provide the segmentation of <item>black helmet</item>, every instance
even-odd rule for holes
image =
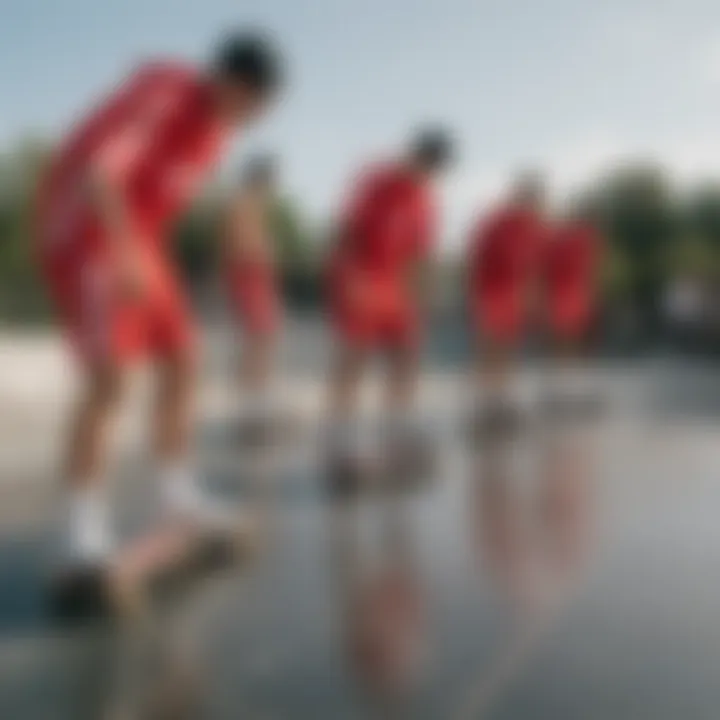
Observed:
[[[454,158],[455,149],[453,139],[448,131],[439,127],[427,127],[417,132],[413,141],[412,154],[422,165],[430,169],[439,170],[444,168],[451,164]]]
[[[254,185],[258,184],[265,185],[273,183],[278,174],[278,163],[276,158],[269,154],[258,154],[247,160],[241,171],[241,183],[248,185]]]
[[[270,94],[279,89],[283,82],[283,61],[271,38],[267,34],[253,31],[241,31],[228,34],[220,44],[216,53],[214,64],[215,71],[230,80],[241,81],[248,84],[261,94]]]

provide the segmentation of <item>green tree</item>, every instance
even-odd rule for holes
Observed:
[[[33,257],[33,222],[37,184],[50,154],[49,145],[35,138],[27,138],[10,151],[0,156],[0,321],[31,320],[47,316],[47,305],[38,278],[37,270]]]
[[[602,182],[598,198],[602,208],[604,229],[614,251],[626,267],[627,291],[627,302],[631,304],[642,328],[652,333],[659,329],[661,293],[666,279],[667,266],[665,259],[669,246],[680,237],[682,230],[681,217],[668,178],[660,168],[651,164],[637,164],[619,169]]]
[[[217,193],[210,193],[199,199],[179,221],[174,234],[175,244],[175,253],[185,278],[192,286],[198,286],[208,279],[217,266],[222,216],[222,202]]]
[[[306,221],[296,199],[289,196],[281,196],[276,200],[271,210],[270,224],[281,266],[287,269],[309,269],[313,264],[316,256],[314,243]]]
[[[278,253],[285,293],[291,303],[303,306],[317,304],[320,283],[317,245],[314,241],[313,235],[296,199],[288,196],[282,196],[277,199],[271,211],[271,230]]]
[[[720,275],[720,182],[710,182],[702,185],[694,190],[686,200],[684,208],[684,215],[687,232],[694,239],[697,245],[703,244],[703,257],[698,261],[702,268],[703,273],[716,281]]]

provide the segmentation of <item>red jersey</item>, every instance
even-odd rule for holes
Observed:
[[[354,191],[343,217],[343,236],[338,251],[343,263],[362,271],[367,271],[384,278],[398,278],[416,261],[427,255],[434,237],[435,213],[429,187],[400,164],[374,168],[363,176]]]
[[[43,187],[41,197],[41,211],[55,226],[43,234],[46,242],[69,247],[102,236],[102,229],[85,196],[84,174],[90,164],[102,169],[123,195],[135,233],[156,242],[169,223],[183,211],[196,193],[199,183],[218,158],[225,132],[215,111],[210,86],[197,71],[179,64],[158,62],[144,65],[98,108],[82,121],[59,148]]]
[[[535,262],[541,249],[545,233],[544,224],[536,212],[522,208],[508,206],[497,211],[488,218],[482,220],[471,234],[471,246],[470,271],[473,285],[514,285],[525,281]]]
[[[593,227],[585,223],[575,222],[564,224],[556,229],[546,245],[545,258],[545,275],[546,281],[551,288],[579,284],[588,285],[592,283],[599,259],[600,249],[599,237]]]

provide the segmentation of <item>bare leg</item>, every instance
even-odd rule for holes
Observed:
[[[112,544],[102,481],[106,471],[109,438],[121,393],[122,375],[118,366],[104,363],[90,368],[86,376],[85,386],[75,409],[67,445],[64,474],[66,486],[70,496],[70,553],[82,561],[102,560],[111,549]]]
[[[195,407],[196,373],[195,359],[188,355],[182,355],[163,361],[158,370],[156,403],[155,407],[153,441],[161,488],[169,512],[183,515],[192,511],[198,503],[198,489],[195,483],[196,479],[189,458],[191,450],[191,436]]]
[[[553,353],[549,369],[549,396],[562,405],[583,415],[594,415],[601,407],[601,399],[589,368],[587,354],[583,344],[574,338],[561,338],[556,339],[553,348]]]
[[[121,393],[121,373],[117,367],[104,365],[93,369],[89,372],[84,390],[74,411],[67,451],[65,477],[70,488],[79,490],[87,488],[97,483],[104,473],[108,450],[108,441],[112,423]]]
[[[353,347],[343,346],[337,352],[334,364],[331,370],[328,404],[328,410],[331,418],[346,418],[353,415],[357,411],[358,397],[361,378],[365,363],[365,353],[361,350]]]
[[[434,454],[431,449],[431,438],[424,427],[416,406],[419,375],[419,357],[415,347],[395,347],[388,358],[388,372],[385,391],[385,417],[380,430],[381,434],[380,441],[385,447],[385,461],[392,483],[414,482],[429,477],[428,472],[432,467]]]
[[[327,420],[330,439],[333,443],[347,449],[351,445],[356,445],[357,436],[356,418],[358,410],[358,395],[366,358],[365,352],[361,349],[348,346],[341,346],[337,351],[331,371],[329,385],[329,395],[327,401]]]
[[[396,348],[389,357],[389,369],[387,381],[385,404],[387,413],[390,418],[406,417],[411,414],[416,401],[419,371],[419,364],[418,355],[414,348]]]
[[[505,344],[486,338],[476,338],[475,367],[475,394],[480,397],[488,396],[494,398],[504,395],[508,389],[511,381],[511,373],[512,351]]]
[[[275,342],[273,337],[268,335],[247,334],[239,363],[239,383],[242,395],[249,415],[255,417],[266,417],[268,410],[269,397],[273,375],[273,363],[275,352]]]
[[[488,339],[479,342],[474,369],[474,408],[471,414],[471,425],[473,432],[490,433],[515,431],[522,418],[522,412],[516,390],[514,372],[514,348],[511,344]]]
[[[190,439],[195,407],[196,375],[196,366],[194,358],[186,355],[164,361],[159,368],[157,383],[157,393],[154,422],[154,451],[159,462],[163,464],[185,463],[190,451]]]
[[[274,352],[274,340],[267,336],[247,336],[245,346],[240,365],[240,383],[246,392],[251,393],[264,388],[268,385],[272,372],[272,363]]]

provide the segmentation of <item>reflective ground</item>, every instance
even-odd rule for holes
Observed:
[[[720,598],[720,441],[720,380],[711,368],[657,361],[632,367],[596,367],[608,403],[601,421],[552,424],[537,416],[522,435],[467,443],[451,401],[438,408],[433,420],[438,465],[430,481],[404,492],[330,499],[311,430],[295,444],[250,455],[233,446],[221,427],[206,428],[208,472],[219,491],[245,503],[266,518],[267,541],[253,562],[209,578],[145,625],[59,635],[46,620],[42,584],[54,538],[41,514],[4,532],[0,552],[0,718],[47,719],[178,717],[272,719],[426,718],[715,720],[720,706],[720,623],[716,622]],[[123,479],[123,514],[129,528],[141,517],[148,491],[130,467]]]

